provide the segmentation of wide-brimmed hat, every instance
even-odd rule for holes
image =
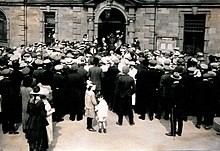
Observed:
[[[49,90],[45,88],[39,87],[41,86],[37,86],[35,87],[34,87],[32,91],[29,93],[32,95],[48,95],[49,94]]]
[[[160,51],[158,50],[157,50],[153,51],[153,53],[154,55],[159,56],[160,55]]]
[[[215,77],[217,75],[216,72],[212,71],[208,71],[207,73],[211,76],[209,77]]]
[[[194,73],[196,69],[195,67],[190,67],[187,69],[189,73]]]
[[[51,63],[51,60],[50,59],[46,59],[42,62],[45,64],[47,64]]]
[[[176,47],[172,50],[176,50],[180,51],[180,48],[178,47]]]
[[[178,80],[182,79],[182,78],[178,72],[173,72],[173,75],[172,73],[171,78],[176,79],[174,80]]]
[[[200,68],[204,70],[207,70],[208,69],[208,65],[204,63],[202,63],[201,65],[200,63]]]
[[[211,65],[210,66],[215,69],[219,67],[219,63],[217,62],[213,62],[209,64]]]

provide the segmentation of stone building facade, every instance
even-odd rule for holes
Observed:
[[[90,41],[92,41],[94,36],[99,38],[108,36],[108,34],[113,33],[119,30],[122,34],[124,43],[132,43],[134,38],[138,37],[142,49],[147,49],[151,50],[156,49],[169,51],[175,47],[179,47],[182,51],[191,52],[195,52],[200,51],[213,54],[219,52],[220,44],[220,0],[134,0],[0,0],[0,46],[14,47],[23,44],[28,45],[37,42],[47,42],[50,40],[49,35],[57,39],[61,40],[78,41],[82,41],[82,35],[87,34]]]

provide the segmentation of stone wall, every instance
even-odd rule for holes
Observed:
[[[82,35],[86,33],[87,33],[87,25],[86,14],[82,7],[50,7],[50,11],[56,13],[55,17],[56,27],[55,29],[56,39],[63,40],[67,40],[71,41],[82,40]],[[47,9],[46,7],[28,7],[27,14],[28,27],[27,36],[28,44],[36,42],[44,42],[44,26],[43,21],[44,23],[44,12],[48,10]]]
[[[136,12],[135,30],[135,37],[138,37],[140,41],[142,50],[143,49],[148,49],[152,50],[154,46],[154,20],[155,22],[154,8],[139,8]]]
[[[22,6],[12,6],[14,7],[6,6],[0,6],[0,10],[6,15],[7,21],[7,35],[8,43],[4,45],[6,46],[13,47],[23,44],[24,44],[24,11],[24,7]]]
[[[214,54],[218,52],[219,54],[220,52],[220,9],[218,8],[214,9],[211,9],[211,17],[209,18],[210,20],[210,28],[207,29],[209,34],[208,37],[208,52],[212,54]]]
[[[43,40],[43,33],[42,29],[43,31],[42,24],[42,14],[39,7],[28,7],[27,10],[27,36],[26,34],[27,38],[27,45],[32,44],[34,44],[36,42],[42,42]]]
[[[58,39],[63,40],[63,39],[71,41],[75,41],[77,40],[81,41],[82,39],[82,35],[86,33],[87,33],[87,25],[86,14],[83,8],[79,7],[67,8],[69,7],[65,7],[63,8],[58,8]]]

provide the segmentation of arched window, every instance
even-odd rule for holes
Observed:
[[[0,13],[0,42],[6,42],[7,40],[7,21],[5,15],[1,10]]]

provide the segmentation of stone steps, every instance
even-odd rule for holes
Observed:
[[[215,131],[220,132],[220,117],[215,117],[214,119],[213,128]]]

